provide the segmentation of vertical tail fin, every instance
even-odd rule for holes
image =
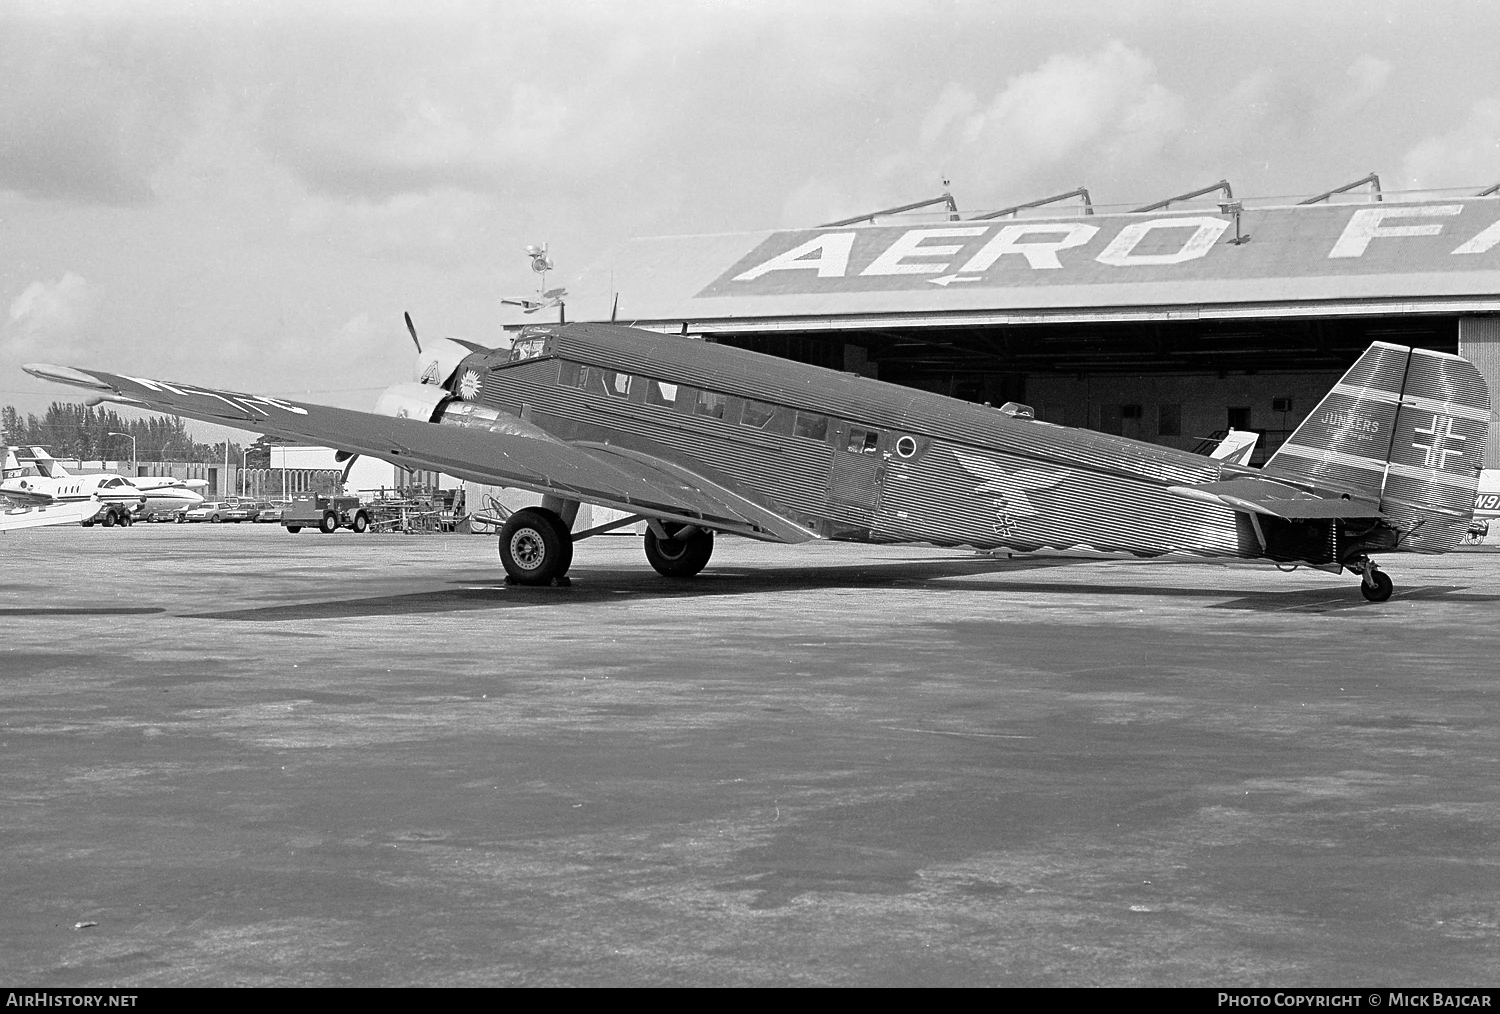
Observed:
[[[71,474],[56,461],[45,448],[38,446],[30,447],[31,459],[39,473],[48,478],[59,478],[70,477]]]
[[[1393,524],[1409,533],[1402,545],[1416,550],[1441,551],[1457,546],[1472,514],[1490,421],[1490,402],[1487,386],[1476,368],[1465,359],[1449,354],[1375,342],[1267,462],[1264,471],[1378,498],[1382,511]]]

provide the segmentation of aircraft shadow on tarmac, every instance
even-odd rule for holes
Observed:
[[[81,606],[70,607],[0,607],[0,616],[9,617],[136,615],[157,614],[166,612],[165,607]]]
[[[575,581],[569,587],[527,587],[506,585],[501,579],[469,580],[456,587],[388,595],[181,614],[188,618],[270,622],[304,619],[357,618],[547,606],[575,606],[648,599],[674,599],[826,589],[912,589],[973,592],[1011,596],[1064,594],[1075,601],[1081,597],[1131,596],[1220,600],[1205,604],[1210,608],[1274,612],[1295,610],[1315,612],[1375,608],[1366,603],[1353,583],[1322,588],[1238,593],[1231,587],[1238,575],[1226,570],[1224,586],[1199,588],[1057,580],[992,580],[992,576],[1080,564],[1072,559],[1028,559],[1010,560],[941,558],[843,567],[730,569],[706,572],[691,581],[670,581],[646,570],[614,571],[575,570]],[[1400,601],[1500,602],[1500,595],[1469,593],[1463,587],[1428,585],[1399,590],[1396,597]]]

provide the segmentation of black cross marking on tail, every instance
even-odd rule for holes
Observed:
[[[1434,413],[1430,429],[1415,428],[1414,434],[1425,434],[1432,438],[1431,444],[1413,443],[1413,448],[1424,450],[1424,463],[1425,467],[1445,468],[1448,455],[1462,455],[1463,447],[1448,448],[1448,441],[1466,441],[1467,437],[1453,432],[1454,418]],[[1444,425],[1440,428],[1440,419]]]

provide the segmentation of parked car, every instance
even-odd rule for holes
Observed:
[[[282,502],[272,501],[261,502],[260,510],[254,521],[262,523],[281,523],[287,504]]]
[[[183,522],[237,523],[254,519],[254,513],[244,504],[223,501],[215,501],[203,503],[183,513],[179,520]]]

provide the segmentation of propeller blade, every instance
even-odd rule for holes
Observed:
[[[418,353],[421,354],[421,349],[416,330],[409,312],[404,312],[403,316],[405,320],[406,326],[417,348]]]

